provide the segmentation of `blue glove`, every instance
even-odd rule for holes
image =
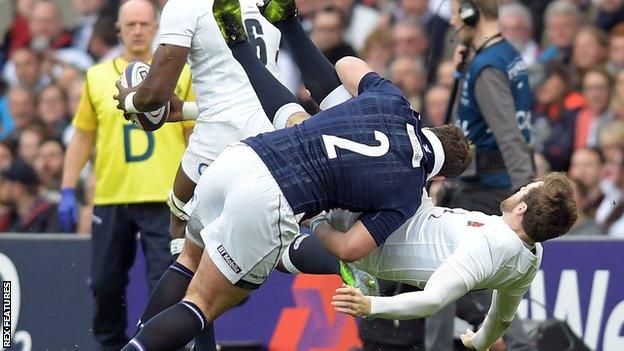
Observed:
[[[58,218],[60,227],[63,232],[75,232],[76,223],[78,222],[78,205],[75,197],[73,188],[63,188],[61,191],[61,199],[58,206]]]

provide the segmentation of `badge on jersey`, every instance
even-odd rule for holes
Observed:
[[[467,226],[474,227],[480,227],[484,225],[484,224],[479,222],[473,221],[468,221],[467,224]]]

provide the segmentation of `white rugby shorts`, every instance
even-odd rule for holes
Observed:
[[[197,184],[202,173],[217,157],[227,145],[266,132],[275,130],[262,108],[253,108],[255,109],[239,111],[231,109],[217,115],[198,119],[196,124],[190,137],[189,142],[181,161],[183,171],[191,180]]]
[[[298,222],[302,215],[295,215],[275,180],[266,166],[255,152],[247,145],[239,142],[228,146],[204,172],[195,190],[194,196],[184,208],[190,216],[186,231],[186,237],[204,249],[221,272],[232,284],[254,290],[263,283],[277,263],[283,252],[299,232]]]

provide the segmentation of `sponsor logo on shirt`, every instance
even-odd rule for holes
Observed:
[[[236,263],[222,245],[220,245],[217,249],[218,252],[233,271],[237,274],[239,274],[242,270]]]
[[[467,221],[467,226],[474,227],[480,227],[484,225],[484,224],[479,222],[473,221]]]

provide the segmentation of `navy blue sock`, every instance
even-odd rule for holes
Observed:
[[[242,65],[259,100],[270,121],[272,122],[278,110],[283,106],[289,103],[298,103],[296,97],[272,75],[257,57],[254,46],[246,40],[235,44],[230,48],[236,60]]]
[[[312,274],[340,274],[340,269],[339,260],[325,249],[319,239],[314,235],[309,235],[296,240],[288,247],[288,256],[291,264],[300,272]]]
[[[121,351],[166,351],[175,350],[183,347],[191,341],[198,333],[206,327],[206,319],[201,310],[191,302],[183,301],[172,306],[157,315],[148,321],[140,331]]]
[[[297,18],[294,18],[278,22],[274,25],[281,30],[283,37],[293,53],[293,56],[301,72],[304,83],[306,87],[310,92],[314,100],[318,104],[337,87],[341,85],[339,78],[334,67],[312,41],[303,28]]]
[[[174,262],[162,276],[150,297],[144,312],[139,321],[139,325],[136,333],[138,333],[142,327],[142,322],[143,324],[162,311],[181,301],[194,274],[191,270],[178,262]],[[216,346],[213,323],[209,323],[195,339],[196,351],[216,351]]]

